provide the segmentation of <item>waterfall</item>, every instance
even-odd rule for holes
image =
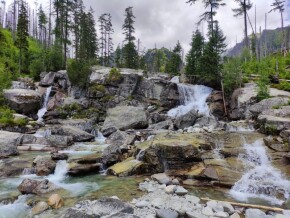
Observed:
[[[178,117],[183,115],[187,113],[193,109],[198,110],[199,114],[203,114],[204,115],[209,116],[209,108],[206,102],[206,101],[208,97],[211,93],[213,89],[210,88],[202,85],[193,85],[177,83],[179,94],[180,106],[177,107],[172,109],[168,112],[168,116],[173,117]]]
[[[142,161],[145,154],[145,150],[143,149],[141,149],[138,153],[136,157],[136,160],[141,161]]]
[[[285,201],[277,198],[283,196],[284,200],[290,198],[290,181],[285,179],[280,171],[272,166],[269,158],[266,151],[265,146],[262,140],[258,140],[252,144],[245,143],[244,146],[246,153],[240,156],[244,163],[249,169],[242,177],[232,188],[229,193],[236,199],[242,201],[246,201],[252,198],[257,198],[262,199],[268,201],[273,204],[281,204]]]
[[[14,203],[5,205],[0,204],[0,217],[7,218],[24,217],[28,217],[26,216],[28,213],[30,208],[26,203],[28,196],[29,195],[20,195],[16,201]]]
[[[99,142],[100,143],[105,143],[106,137],[104,137],[102,133],[98,130],[92,129],[91,134],[95,136],[95,141]]]
[[[42,108],[39,110],[37,114],[38,118],[37,122],[41,122],[43,121],[43,117],[47,111],[47,106],[49,98],[52,88],[53,87],[48,87],[46,91],[46,93]]]
[[[35,134],[34,135],[34,136],[39,138],[51,136],[52,134],[51,129],[40,129],[38,130],[37,130]]]

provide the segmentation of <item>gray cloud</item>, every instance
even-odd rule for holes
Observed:
[[[201,0],[191,6],[185,3],[188,0],[83,0],[87,9],[91,6],[95,12],[95,16],[96,20],[103,13],[111,13],[113,26],[115,30],[113,38],[115,46],[122,43],[124,36],[122,33],[122,25],[124,21],[124,12],[126,7],[133,6],[133,11],[136,17],[135,29],[136,31],[135,36],[141,40],[142,46],[149,48],[153,48],[156,44],[158,48],[164,46],[173,49],[178,39],[187,52],[191,38],[192,32],[197,28],[196,24],[199,20],[199,16],[205,11]],[[236,40],[241,41],[243,37],[244,27],[242,17],[238,18],[233,17],[232,8],[236,7],[236,3],[232,0],[225,0],[227,6],[219,8],[216,18],[219,22],[222,29],[227,38],[228,47],[234,46]],[[257,29],[261,28],[264,29],[264,22],[265,14],[270,10],[270,6],[273,0],[252,0],[257,9]],[[281,26],[280,17],[278,12],[273,12],[268,15],[268,28],[273,29]],[[285,14],[285,25],[290,24],[290,0],[287,0]],[[255,11],[254,6],[249,13],[250,18],[253,24]],[[48,0],[38,0],[38,2],[47,5]],[[207,24],[202,25],[206,35]],[[28,0],[32,6],[35,0]],[[249,25],[248,33],[252,32]],[[202,29],[201,25],[199,28]]]

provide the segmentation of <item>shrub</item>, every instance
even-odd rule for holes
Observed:
[[[80,87],[84,88],[87,86],[87,82],[90,75],[91,71],[89,64],[83,61],[75,60],[70,60],[69,64],[68,65],[68,70],[67,70],[69,78],[72,84]]]
[[[99,84],[94,84],[90,86],[89,89],[90,92],[100,92],[104,93],[106,91],[104,86]]]
[[[116,68],[112,68],[110,71],[110,72],[107,78],[106,77],[106,82],[109,83],[116,83],[121,81],[123,77],[122,76],[122,75],[118,69]]]
[[[21,118],[15,119],[13,114],[16,112],[12,110],[7,107],[1,107],[0,110],[0,125],[1,127],[14,126],[25,126],[27,123],[28,122],[27,119],[23,118]]]

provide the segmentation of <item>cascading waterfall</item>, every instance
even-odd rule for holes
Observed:
[[[244,143],[245,154],[241,155],[240,156],[244,164],[250,169],[242,177],[232,188],[229,193],[236,199],[242,201],[247,201],[254,198],[262,199],[268,201],[273,204],[282,204],[284,200],[290,198],[290,181],[285,179],[280,171],[272,166],[270,160],[268,156],[262,139],[256,141],[252,144]],[[283,200],[277,197],[279,196],[283,196]]]
[[[106,137],[104,137],[102,133],[98,130],[92,129],[91,134],[95,136],[95,141],[99,142],[100,143],[105,143],[106,139]]]
[[[41,122],[43,121],[43,117],[47,111],[47,106],[49,98],[52,88],[53,87],[48,87],[46,91],[46,93],[42,108],[39,110],[37,114],[38,118],[37,122]]]
[[[198,113],[204,115],[209,116],[209,108],[206,102],[208,96],[212,93],[213,89],[202,85],[194,85],[177,83],[179,94],[180,106],[177,107],[172,109],[168,112],[168,116],[173,117],[178,117],[183,115],[187,113],[193,109],[198,110]]]
[[[28,198],[27,195],[20,195],[17,200],[13,203],[5,205],[0,204],[0,217],[7,218],[24,217],[28,217],[26,216],[29,211],[30,207],[26,204],[27,198]]]

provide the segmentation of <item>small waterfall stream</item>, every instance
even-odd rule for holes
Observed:
[[[244,143],[245,154],[241,154],[240,157],[245,165],[249,169],[242,177],[232,188],[230,191],[231,196],[240,201],[247,201],[250,199],[262,199],[267,201],[271,203],[280,205],[284,202],[283,200],[290,198],[290,181],[284,178],[281,172],[277,169],[273,167],[269,158],[266,151],[265,146],[262,139],[256,141],[252,144]]]
[[[47,106],[49,98],[52,88],[53,87],[48,87],[46,91],[46,93],[42,108],[39,110],[37,114],[38,118],[37,122],[41,122],[43,121],[43,117],[47,111]]]
[[[175,108],[171,109],[168,113],[169,117],[178,117],[183,115],[187,113],[193,109],[198,110],[199,113],[204,115],[209,116],[209,109],[206,100],[213,90],[214,89],[201,85],[194,85],[177,83],[179,94],[180,103],[181,105]]]

